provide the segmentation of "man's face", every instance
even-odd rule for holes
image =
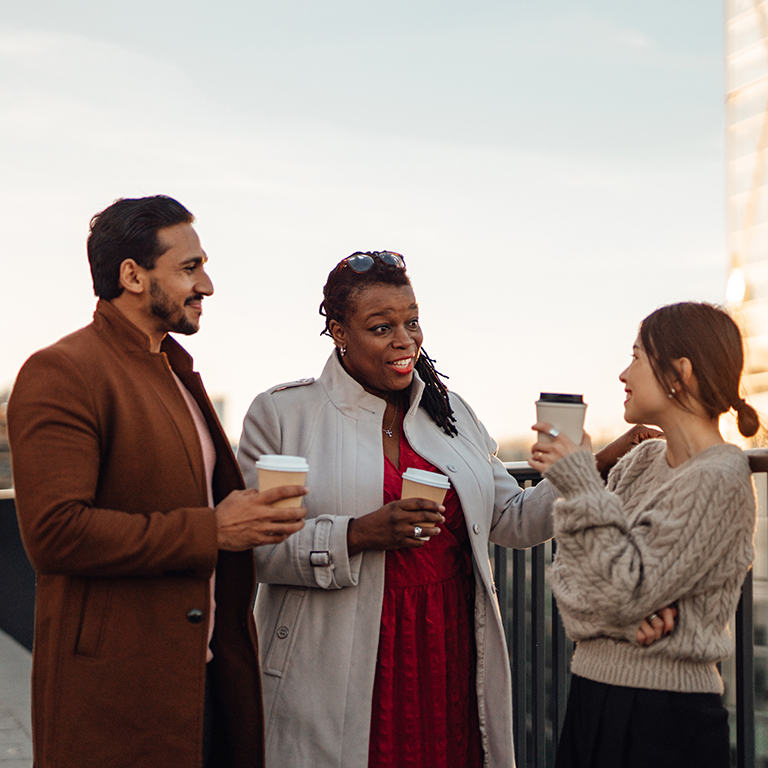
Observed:
[[[158,230],[158,237],[166,250],[157,260],[155,266],[149,273],[150,280],[149,309],[156,330],[160,333],[174,332],[189,335],[196,333],[199,329],[203,297],[213,294],[213,285],[204,268],[207,257],[201,246],[199,238],[191,224],[180,224]]]

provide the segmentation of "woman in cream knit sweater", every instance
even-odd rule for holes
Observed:
[[[747,458],[739,448],[724,441],[718,427],[719,415],[734,408],[742,435],[753,436],[759,427],[757,414],[739,395],[743,356],[741,335],[726,312],[707,304],[686,303],[662,307],[644,320],[633,348],[632,361],[619,377],[625,388],[625,421],[658,425],[667,441],[650,440],[631,451],[610,473],[606,487],[595,468],[588,435],[579,447],[545,423],[533,428],[556,436],[552,442],[536,442],[530,463],[544,473],[563,495],[554,508],[558,550],[550,577],[568,635],[577,642],[572,664],[573,675],[566,717],[557,757],[556,768],[585,767],[686,766],[727,768],[729,760],[727,713],[721,701],[723,686],[716,664],[733,650],[728,626],[754,555],[755,498]],[[654,610],[660,605],[671,605],[678,611],[675,629],[651,646],[644,645],[637,624],[642,620],[649,633],[663,626]]]

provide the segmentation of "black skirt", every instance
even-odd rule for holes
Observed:
[[[555,768],[685,768],[730,768],[728,715],[718,694],[684,693],[614,686],[589,680],[573,675],[565,719],[558,747]]]

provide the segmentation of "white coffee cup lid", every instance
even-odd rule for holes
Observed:
[[[256,462],[256,468],[272,471],[297,472],[308,472],[309,466],[307,461],[304,457],[285,455],[274,455],[264,454]]]
[[[433,487],[446,489],[450,488],[450,482],[449,478],[441,474],[409,467],[403,474],[403,479]]]

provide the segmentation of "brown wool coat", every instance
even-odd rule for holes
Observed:
[[[149,353],[149,339],[108,302],[99,301],[93,323],[30,357],[19,374],[7,409],[19,521],[25,546],[38,577],[33,671],[33,736],[36,768],[197,768],[201,762],[210,576],[216,567],[216,628],[213,644],[216,686],[232,750],[225,754],[217,737],[214,742],[214,765],[232,768],[263,767],[263,722],[255,627],[251,614],[254,585],[252,552],[218,553],[214,510],[208,507],[201,447],[193,419],[171,373],[171,366],[195,398],[207,421],[218,454],[213,490],[216,502],[243,484],[235,459],[190,357],[171,337],[164,339],[162,353]]]

